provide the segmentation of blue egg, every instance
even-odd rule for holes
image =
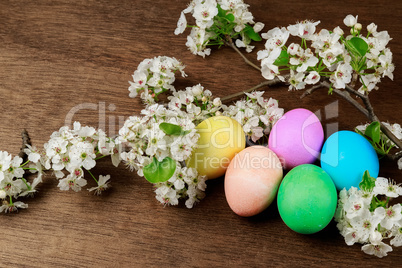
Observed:
[[[345,188],[349,190],[352,186],[357,187],[362,180],[363,174],[367,169],[372,177],[377,178],[379,171],[379,161],[376,152],[372,146],[363,136],[351,131],[340,131],[331,135],[324,143],[321,153],[321,166],[323,170],[329,174],[338,190]]]

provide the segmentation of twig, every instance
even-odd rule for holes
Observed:
[[[350,103],[367,117],[369,117],[369,114],[367,110],[358,102],[353,98],[351,96],[349,93],[350,92],[340,90],[335,88],[333,88],[333,92],[340,96]],[[320,83],[323,87],[330,89],[331,87],[331,85],[326,81],[324,81]]]
[[[402,158],[402,151],[400,151],[398,152],[393,155],[386,154],[388,155],[385,156],[389,159],[393,160],[397,160],[401,158]]]
[[[352,87],[348,85],[346,85],[345,88],[345,90],[352,94],[353,94],[360,98],[363,102],[367,110],[369,115],[368,117],[370,120],[371,121],[379,121],[377,117],[374,113],[374,110],[369,99],[368,95],[363,94],[357,91]]]
[[[367,96],[359,92],[352,87],[348,85],[346,85],[345,88],[345,90],[352,94],[353,94],[361,98],[365,98]]]
[[[358,73],[355,71],[353,71],[351,85],[350,83],[351,87],[354,87],[358,79]]]
[[[302,99],[308,95],[312,94],[314,91],[318,89],[323,87],[323,86],[320,82],[320,84],[314,86],[306,90],[300,97],[300,99]]]
[[[243,53],[237,48],[230,37],[227,37],[225,44],[233,49],[243,58],[245,62],[254,68],[261,72],[261,68],[256,65],[245,57]]]
[[[22,141],[22,145],[19,154],[19,158],[20,156],[23,160],[23,162],[26,162],[27,160],[27,156],[25,152],[23,150],[27,148],[26,144],[31,145],[31,141],[28,133],[26,129],[24,129],[21,133]]]
[[[248,93],[263,87],[267,86],[267,87],[276,85],[282,83],[282,81],[278,78],[276,77],[272,80],[267,80],[253,87],[246,90],[229,95],[222,98],[221,99],[222,103],[226,103],[231,100],[237,98],[241,97],[246,93]],[[289,77],[285,75],[285,79],[287,79]]]
[[[397,138],[379,119],[375,114],[372,106],[368,96],[360,93],[349,86],[346,86],[344,91],[337,89],[333,89],[333,92],[345,99],[366,116],[371,122],[378,121],[381,127],[381,131],[394,143],[400,148],[402,148],[402,141]],[[364,107],[358,102],[353,98],[351,97],[350,93],[351,93],[359,97],[363,101]],[[319,85],[328,89],[332,86],[328,82],[324,81],[319,84]],[[318,88],[313,90],[309,90],[309,93],[305,93],[301,96],[312,94],[311,93]]]
[[[365,112],[365,114],[371,122],[377,121],[380,123],[381,131],[394,143],[400,148],[402,149],[402,141],[395,136],[379,119],[375,114],[368,95],[362,94],[357,91],[351,87],[347,85],[344,89],[357,96],[362,100],[367,112],[367,115]]]

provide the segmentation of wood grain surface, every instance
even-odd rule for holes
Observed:
[[[260,215],[249,218],[238,217],[229,208],[223,192],[223,178],[208,182],[207,196],[200,204],[189,210],[182,205],[175,207],[164,207],[155,199],[152,185],[123,167],[114,168],[108,159],[102,159],[94,170],[94,174],[111,174],[113,188],[101,196],[95,196],[86,190],[76,193],[59,191],[55,177],[48,175],[34,199],[24,199],[30,207],[15,214],[0,215],[0,267],[146,267],[150,266],[187,267],[215,267],[322,266],[401,267],[402,248],[396,248],[383,259],[363,254],[359,245],[347,246],[333,222],[321,232],[313,235],[301,235],[290,230],[281,220],[275,203]],[[40,148],[49,138],[50,134],[65,124],[67,115],[76,107],[82,107],[72,119],[91,126],[104,128],[110,135],[114,135],[127,117],[143,109],[139,99],[129,99],[127,90],[132,73],[143,59],[163,55],[176,57],[187,65],[188,78],[177,78],[176,89],[200,83],[219,97],[249,88],[263,81],[260,74],[245,64],[231,48],[214,49],[211,56],[204,58],[192,55],[185,46],[186,34],[175,36],[173,32],[181,10],[187,6],[187,0],[128,0],[110,1],[0,0],[0,149],[17,155],[21,144],[20,132],[25,128],[29,131],[33,144]],[[393,39],[389,45],[393,53],[396,66],[394,82],[384,78],[379,90],[370,95],[376,112],[381,120],[401,123],[402,77],[400,66],[402,59],[401,1],[345,1],[247,0],[255,20],[265,23],[264,32],[276,26],[286,26],[305,19],[320,20],[319,28],[331,29],[338,25],[343,27],[343,19],[348,14],[359,15],[358,20],[365,26],[372,22],[378,24],[378,30],[387,30]],[[266,96],[274,97],[285,110],[301,107],[322,113],[324,127],[334,122],[341,129],[353,130],[356,125],[366,122],[366,118],[349,104],[323,90],[300,101],[301,92],[288,92],[285,85],[268,89]],[[380,175],[402,183],[402,176],[395,163],[381,161]],[[339,114],[334,118],[325,118],[325,107],[338,99]],[[264,46],[262,41],[248,57],[256,62],[256,52]]]

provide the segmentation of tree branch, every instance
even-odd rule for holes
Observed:
[[[333,92],[334,92],[338,95],[343,98],[350,103],[367,117],[369,117],[369,114],[367,110],[358,102],[353,98],[351,96],[348,91],[342,91],[338,89],[334,88],[333,87]],[[320,83],[323,87],[330,89],[331,87],[331,85],[326,81],[324,81]]]
[[[310,95],[316,90],[323,87],[324,86],[320,83],[321,84],[318,84],[306,90],[305,91],[300,97],[300,99],[302,99],[308,95]]]
[[[17,155],[23,159],[23,162],[26,162],[27,160],[27,156],[25,152],[23,150],[27,148],[26,144],[31,145],[31,143],[29,135],[26,129],[24,129],[21,133],[22,141],[22,145],[19,154]]]
[[[268,87],[273,86],[284,82],[279,79],[279,78],[276,77],[272,80],[266,80],[255,86],[246,90],[229,95],[221,98],[222,103],[226,103],[231,100],[234,99],[241,97],[246,93],[248,93],[254,91],[258,89],[266,86]],[[285,75],[285,79],[289,78],[287,77],[289,76]]]
[[[402,158],[402,151],[400,151],[398,152],[393,155],[386,155],[387,158],[393,160],[397,160],[401,158]]]
[[[230,37],[227,37],[226,40],[225,44],[235,50],[243,59],[246,63],[256,69],[260,72],[261,72],[261,68],[256,65],[245,57],[245,56],[235,45]]]
[[[381,127],[381,131],[395,144],[402,149],[402,141],[397,138],[379,119],[375,114],[372,106],[368,96],[360,93],[355,90],[349,86],[346,86],[344,91],[337,89],[333,89],[333,92],[340,96],[346,100],[350,103],[368,118],[371,122],[376,121],[380,122]],[[361,98],[365,107],[364,107],[358,102],[353,98],[351,97],[350,93],[351,93]],[[331,85],[328,82],[324,81],[318,85],[325,87],[329,89]],[[306,92],[301,96],[303,97],[310,94],[318,88],[318,86],[315,86],[314,89],[309,89],[307,94]]]
[[[345,90],[333,89],[333,92],[340,96],[350,103],[368,118],[372,122],[377,121],[380,123],[381,131],[395,144],[402,149],[402,141],[397,138],[379,119],[375,114],[368,95],[363,94],[359,92],[352,87],[346,84]],[[239,92],[228,96],[221,99],[223,103],[231,99],[237,98],[243,95],[244,93],[252,91],[265,86],[269,86],[277,84],[281,82],[276,76],[275,79],[271,80],[272,84],[268,83],[271,81],[265,81],[254,87],[247,90],[243,92]],[[235,50],[244,60],[248,64],[254,68],[261,72],[261,68],[260,68],[246,58],[243,54],[235,45],[230,37],[227,37],[225,44]],[[324,81],[319,84],[307,90],[302,94],[301,99],[313,93],[313,92],[321,87],[331,88],[331,85],[326,81]],[[358,97],[363,101],[364,107],[357,101],[353,98],[352,98],[351,94],[352,94]],[[288,74],[285,80],[290,76]]]
[[[362,94],[357,91],[351,87],[347,85],[346,84],[345,90],[357,96],[361,99],[362,99],[364,105],[365,105],[367,113],[366,115],[372,123],[374,120],[379,122],[381,127],[381,131],[395,144],[400,148],[402,149],[402,141],[395,136],[379,119],[375,114],[368,95]]]

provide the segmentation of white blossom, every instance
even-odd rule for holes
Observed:
[[[145,59],[139,64],[138,69],[134,71],[133,78],[133,82],[129,81],[130,85],[128,89],[130,92],[129,96],[135,98],[140,92],[140,96],[144,103],[151,105],[155,103],[156,94],[169,90],[170,91],[176,91],[172,85],[175,80],[175,72],[179,71],[183,77],[185,77],[184,66],[181,62],[174,58],[163,56],[159,56],[151,59]]]
[[[386,195],[387,197],[391,197],[395,198],[398,197],[398,194],[400,186],[396,185],[391,182],[388,181],[388,179],[382,177],[378,177],[375,182],[375,186],[373,190],[373,193],[377,195]]]
[[[37,150],[35,146],[32,146],[28,144],[26,144],[27,149],[24,149],[24,151],[28,156],[28,160],[34,163],[37,163],[40,159],[41,156],[39,151]]]
[[[396,246],[402,245],[402,223],[401,204],[397,204],[389,207],[383,203],[376,203],[379,197],[385,193],[384,185],[390,185],[386,179],[381,178],[377,178],[374,189],[365,191],[352,187],[348,190],[344,189],[339,193],[338,206],[335,215],[335,220],[337,223],[337,227],[344,238],[347,245],[352,245],[356,243],[364,244],[361,250],[367,254],[374,255],[380,258],[386,256],[388,252],[392,251],[392,247],[384,243],[382,239],[391,239],[390,244]],[[397,191],[399,196],[402,191]]]
[[[291,71],[289,81],[290,85],[289,86],[289,90],[295,89],[296,90],[304,89],[306,84],[305,80],[304,82],[303,80],[305,76],[303,72],[297,72],[295,73],[292,69]]]
[[[394,227],[393,233],[394,237],[390,242],[390,244],[397,247],[402,246],[402,226],[400,226],[395,228]]]
[[[343,64],[339,64],[335,72],[331,75],[330,80],[335,88],[345,88],[346,84],[350,83],[351,82],[352,74],[353,69],[352,69],[351,65],[345,63]]]
[[[353,15],[347,15],[343,21],[345,25],[349,27],[353,27],[357,22],[358,16],[354,17]]]
[[[268,99],[263,98],[263,92],[257,92],[245,93],[250,100],[241,100],[236,102],[235,105],[231,105],[224,109],[223,115],[230,117],[234,119],[241,124],[246,135],[255,142],[260,138],[269,133],[273,125],[282,117],[284,110],[278,107],[278,101],[272,98]]]
[[[193,0],[181,13],[181,15],[177,23],[177,27],[175,30],[175,34],[184,33],[187,22],[185,15],[190,13],[195,20],[195,25],[191,25],[192,27],[191,33],[187,37],[186,45],[193,54],[204,57],[210,55],[211,49],[206,47],[210,39],[213,41],[218,40],[218,43],[222,41],[217,37],[223,35],[219,32],[215,32],[216,30],[212,27],[218,23],[218,28],[222,27],[219,20],[216,19],[219,12],[218,9],[218,4],[225,15],[230,15],[233,17],[230,21],[232,32],[231,36],[236,39],[235,43],[237,47],[245,47],[247,52],[251,52],[254,46],[250,45],[251,40],[249,36],[243,32],[244,28],[252,26],[256,33],[260,32],[264,26],[264,24],[259,22],[255,23],[253,19],[253,15],[248,10],[249,5],[245,4],[243,0],[208,0],[204,1],[198,0]]]
[[[218,10],[216,1],[214,0],[206,0],[202,2],[198,2],[196,6],[194,8],[193,15],[196,20],[196,25],[203,29],[210,27],[213,23],[213,18],[218,14]]]
[[[315,71],[311,71],[306,77],[304,81],[305,83],[310,84],[315,84],[319,82],[320,81],[320,77],[319,73]]]
[[[210,55],[211,49],[206,47],[208,43],[208,36],[204,29],[195,27],[194,28],[193,27],[189,36],[187,36],[187,40],[186,45],[191,52],[195,55],[198,55],[204,57]]]
[[[400,227],[399,224],[402,218],[401,209],[401,204],[397,204],[395,205],[385,209],[383,208],[381,209],[384,209],[385,215],[384,219],[380,222],[381,226],[389,230],[391,230],[394,226],[396,227]]]
[[[316,58],[309,48],[305,50],[301,49],[300,49],[296,55],[295,53],[295,57],[291,57],[289,62],[290,64],[298,66],[296,70],[298,72],[304,72],[306,71],[308,67],[312,67],[316,65],[319,61],[317,57]]]
[[[179,19],[177,23],[177,29],[176,27],[174,34],[175,32],[175,36],[176,35],[183,33],[185,30],[187,25],[187,21],[185,16],[183,12],[182,11]]]
[[[28,208],[28,204],[26,204],[20,201],[15,201],[17,202],[9,203],[7,202],[0,206],[0,213],[4,211],[5,213],[9,213],[13,212],[18,211],[18,208]]]
[[[88,191],[95,191],[93,192],[97,195],[99,195],[104,191],[109,188],[110,188],[110,175],[105,175],[107,176],[100,175],[98,180],[97,182],[97,186],[95,187],[89,188]]]
[[[58,187],[62,190],[66,191],[71,189],[72,190],[76,192],[80,191],[82,187],[86,185],[87,183],[87,182],[84,178],[80,177],[77,177],[71,174],[68,175],[68,176],[60,180],[58,184]]]
[[[283,47],[287,41],[289,37],[289,31],[284,27],[280,28],[276,27],[261,35],[264,39],[268,39],[267,40],[265,44],[265,47],[268,51]]]
[[[363,246],[362,247],[362,251],[366,252],[365,253],[370,255],[374,255],[380,258],[387,256],[387,253],[392,251],[392,247],[382,242],[377,243],[379,244],[367,244]]]
[[[310,39],[313,35],[315,32],[316,27],[320,22],[321,21],[314,22],[306,20],[293,25],[289,25],[287,28],[289,31],[291,35],[300,37],[306,39]]]

